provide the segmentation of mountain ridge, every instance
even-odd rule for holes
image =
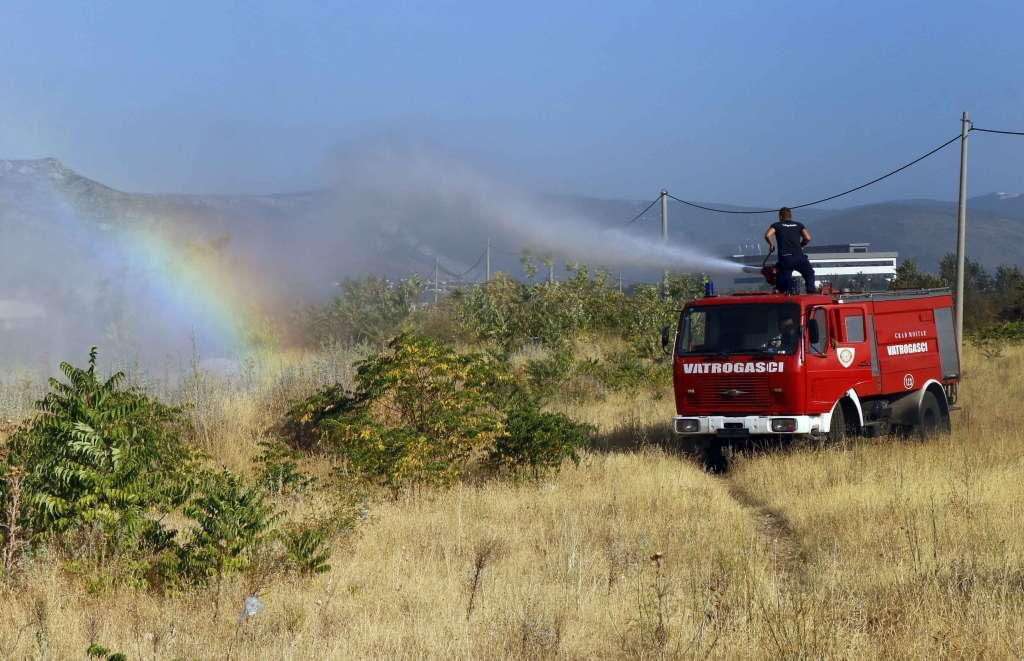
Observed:
[[[329,188],[274,193],[236,194],[140,193],[121,191],[78,173],[55,157],[36,159],[0,159],[0,202],[9,210],[25,204],[25,191],[52,189],[62,194],[76,210],[92,220],[130,222],[134,218],[156,215],[181,224],[184,231],[245,236],[266,232],[268,241],[277,242],[288,237],[290,229],[323,233],[329,245],[346,234],[326,231],[347,208]],[[935,270],[941,257],[954,249],[956,209],[954,203],[926,198],[906,198],[845,207],[801,209],[796,216],[808,224],[817,243],[870,242],[876,250],[898,250],[901,259],[916,258],[923,269]],[[1024,194],[994,192],[970,198],[968,205],[968,256],[988,266],[1024,263]],[[691,246],[719,254],[729,254],[750,243],[760,241],[763,230],[773,219],[771,214],[719,214],[673,203],[670,209],[669,241],[680,246]],[[399,237],[385,216],[372,223],[354,224],[349,230],[373,234],[385,267],[411,271],[411,261],[443,256],[451,270],[470,263],[486,238],[486,231],[469,226],[451,236],[438,236],[434,246],[418,257],[408,255],[409,245],[428,245],[433,241],[428,232],[414,237]],[[580,216],[603,228],[620,227],[648,203],[638,201],[565,194],[541,196],[558,210]],[[657,233],[658,209],[656,205],[629,231]],[[519,259],[496,259],[497,268],[514,268]],[[707,205],[738,210],[751,208],[726,203]],[[498,237],[511,244],[515,236]],[[285,260],[299,256],[280,254]],[[403,228],[411,232],[421,228]]]

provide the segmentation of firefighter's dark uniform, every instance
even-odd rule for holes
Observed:
[[[805,282],[807,293],[816,293],[815,276],[814,271],[802,248],[802,233],[805,228],[803,224],[797,221],[789,220],[780,220],[771,226],[775,231],[775,239],[778,252],[778,271],[776,287],[779,292],[786,293],[795,293],[792,274],[794,270],[800,273]]]

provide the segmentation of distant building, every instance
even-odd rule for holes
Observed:
[[[863,291],[884,290],[896,275],[898,252],[871,252],[869,243],[851,243],[832,245],[809,246],[804,249],[814,268],[818,285],[829,284],[836,289],[850,289]],[[742,273],[732,281],[732,291],[748,291],[769,288],[762,277],[755,273]],[[765,259],[765,254],[736,254],[729,258],[744,265],[760,268]],[[802,283],[798,273],[794,273],[794,278]]]

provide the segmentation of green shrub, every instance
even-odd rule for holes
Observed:
[[[502,425],[503,416],[498,403],[505,401],[516,388],[508,363],[501,357],[480,353],[461,353],[438,341],[405,333],[392,340],[384,349],[358,364],[355,394],[337,386],[329,387],[292,407],[283,427],[298,432],[298,440],[315,438],[319,446],[340,456],[349,470],[370,480],[395,488],[414,483],[450,483],[460,477],[491,446]]]
[[[36,415],[10,438],[3,474],[24,474],[20,484],[24,519],[22,527],[30,538],[59,537],[69,546],[78,548],[77,563],[88,564],[91,559],[129,557],[133,565],[145,572],[147,558],[153,559],[172,545],[174,534],[160,527],[159,516],[182,504],[191,489],[194,458],[181,440],[183,422],[180,412],[146,396],[136,388],[125,386],[125,375],[119,372],[104,381],[96,372],[97,350],[92,348],[86,370],[64,363],[60,366],[66,380],[50,379],[50,391],[36,404]],[[8,480],[2,481],[4,502],[10,497]]]
[[[286,440],[292,448],[306,450],[321,449],[326,427],[325,422],[343,415],[358,408],[362,402],[342,385],[336,384],[325,387],[313,395],[297,402],[289,408],[275,431]]]
[[[527,361],[525,368],[527,379],[531,392],[540,397],[547,398],[554,394],[572,374],[575,364],[572,347],[563,343],[553,348],[549,355],[543,358]]]
[[[578,373],[594,377],[609,389],[615,391],[645,389],[656,390],[670,381],[671,374],[664,365],[640,356],[634,346],[623,351],[613,352],[603,360],[593,359],[581,362],[577,368]]]
[[[502,427],[502,416],[496,404],[512,384],[507,363],[482,353],[462,353],[435,341],[404,333],[391,341],[385,349],[359,364],[356,377],[358,406],[326,422],[335,449],[357,470],[392,487],[410,483],[450,483],[457,479],[493,440]]]
[[[260,443],[262,451],[256,461],[259,468],[257,482],[273,495],[281,496],[305,490],[315,482],[314,478],[308,477],[301,472],[296,461],[295,451],[280,441],[265,441]]]
[[[86,650],[86,657],[90,659],[100,659],[106,661],[127,661],[127,656],[119,652],[112,652],[107,648],[97,643],[91,643]]]
[[[584,266],[576,266],[572,277],[562,282],[542,282],[525,284],[501,274],[489,283],[453,297],[458,319],[467,332],[480,340],[494,342],[509,350],[532,341],[554,346],[569,342],[584,334],[608,333],[621,337],[634,344],[638,353],[647,358],[661,358],[660,329],[666,324],[674,324],[682,305],[700,292],[704,278],[690,275],[673,275],[668,278],[665,297],[658,286],[642,285],[635,287],[631,295],[619,291],[605,272],[599,271],[592,276]]]
[[[329,572],[331,567],[328,561],[330,557],[330,550],[327,543],[327,531],[314,528],[301,528],[293,530],[287,530],[282,533],[282,540],[286,549],[288,564],[298,573],[303,576],[309,576]]]
[[[359,279],[348,279],[341,283],[341,293],[326,305],[308,310],[305,324],[307,337],[313,342],[319,344],[334,342],[354,343],[365,342],[380,344],[397,331],[410,315],[424,287],[423,281],[417,276],[408,279],[393,281],[380,277],[369,276]]]
[[[1004,351],[1007,346],[1024,342],[1024,321],[991,324],[971,334],[969,340],[986,358],[991,359],[1002,357]]]
[[[265,542],[273,520],[271,509],[266,503],[263,491],[259,487],[245,485],[241,478],[226,471],[208,476],[203,482],[198,493],[185,508],[185,514],[195,522],[197,527],[188,543],[179,549],[179,570],[188,581],[201,584],[213,577],[219,577],[227,573],[242,571],[248,567],[253,556]]]
[[[527,474],[535,478],[559,468],[565,460],[579,461],[578,449],[586,443],[593,430],[590,426],[574,422],[563,414],[543,412],[536,401],[520,401],[509,409],[504,432],[499,435],[490,454],[490,463],[499,473]]]

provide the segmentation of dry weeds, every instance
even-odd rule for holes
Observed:
[[[0,585],[0,647],[8,658],[75,658],[93,641],[136,658],[243,658],[462,657],[467,658],[634,657],[1018,657],[1024,654],[1024,543],[1022,498],[1024,351],[1015,350],[993,365],[968,355],[974,377],[965,384],[953,436],[922,444],[882,438],[833,449],[799,449],[738,457],[727,477],[709,475],[687,458],[655,447],[667,434],[672,398],[610,393],[601,403],[566,409],[598,425],[606,451],[587,453],[582,463],[541,484],[486,482],[369,503],[369,516],[334,544],[330,573],[308,579],[278,577],[260,588],[264,611],[242,619],[244,600],[255,589],[242,578],[214,590],[159,595],[123,589],[93,596],[52,557],[31,558],[18,580]],[[338,355],[331,361],[308,357],[286,361],[191,391],[199,405],[196,433],[218,462],[245,468],[285,397],[346,374],[351,358]],[[289,517],[325,509],[316,495],[289,504]],[[18,394],[4,394],[0,403],[22,402]]]

